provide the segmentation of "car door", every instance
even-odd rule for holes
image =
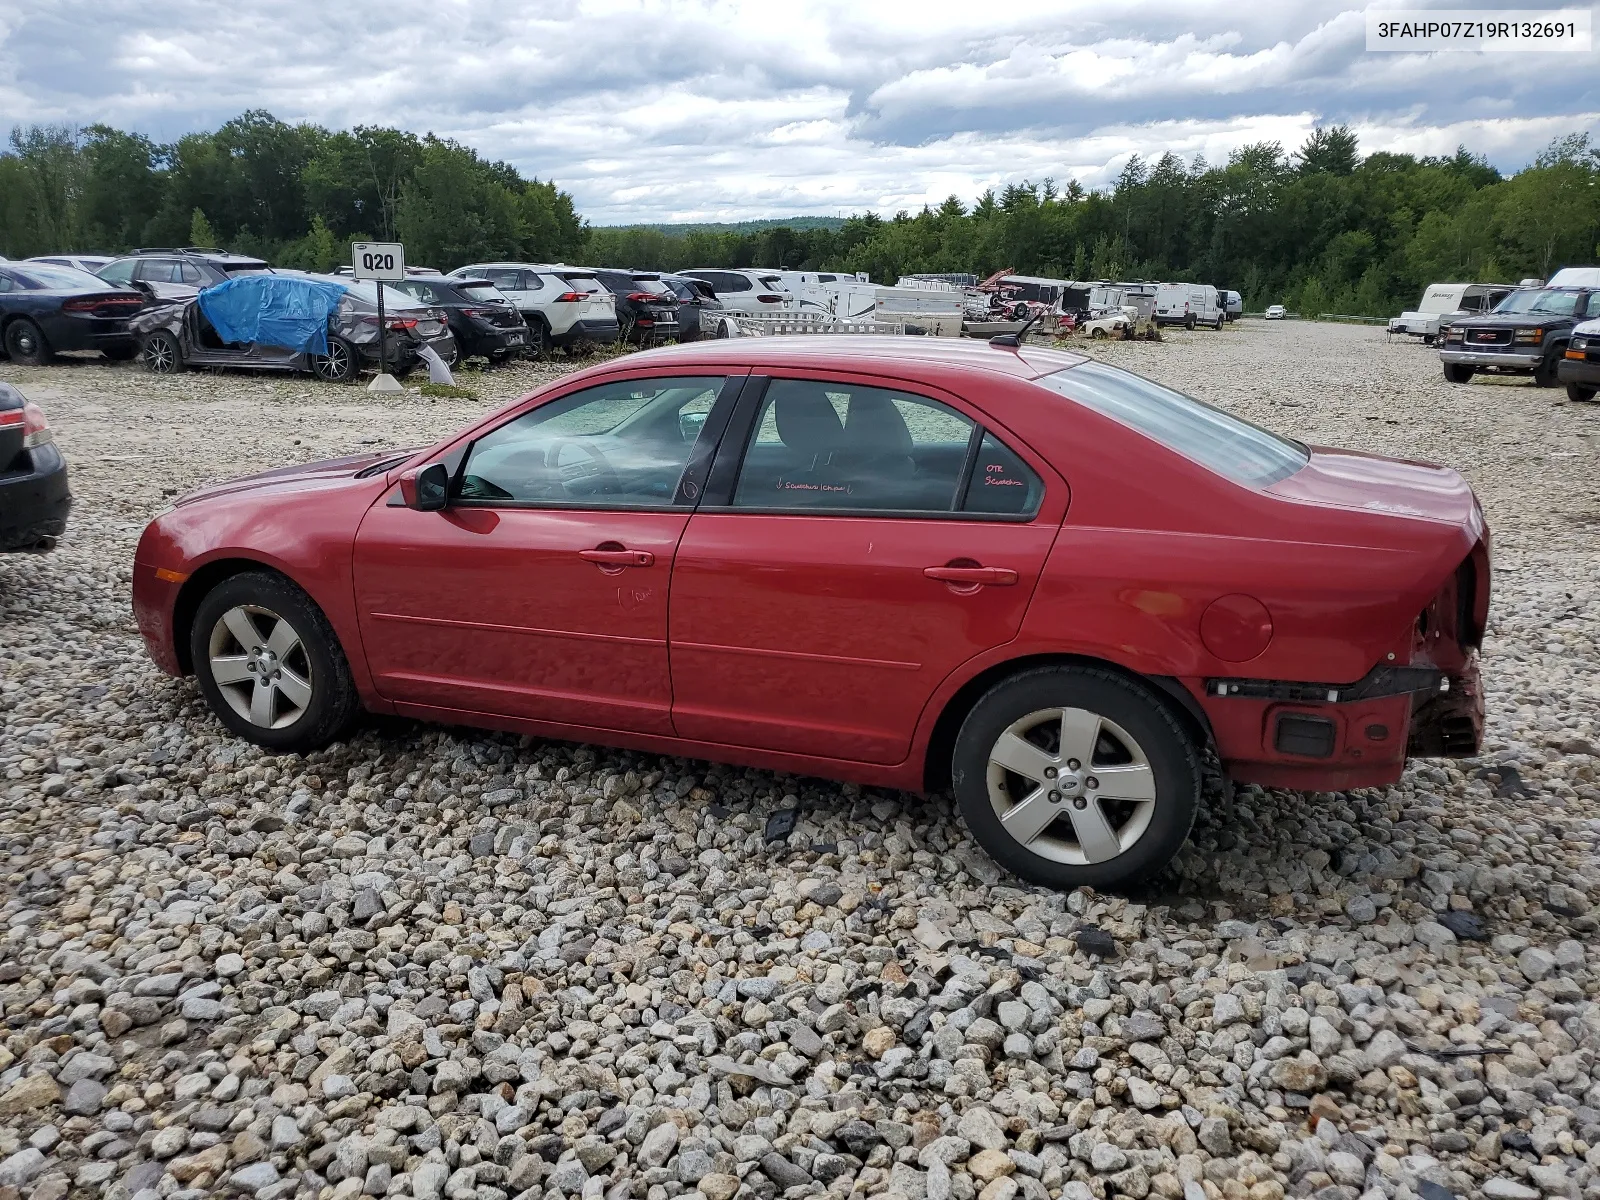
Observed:
[[[704,499],[681,540],[673,574],[670,629],[675,731],[684,738],[886,765],[905,759],[923,706],[941,681],[968,659],[1014,638],[1066,507],[1066,485],[1039,459],[955,397],[868,376],[781,372],[760,388],[753,377],[725,437]]]
[[[593,385],[524,410],[451,452],[452,496],[444,511],[415,511],[393,497],[374,506],[359,527],[354,550],[355,589],[365,653],[379,694],[420,716],[448,710],[495,714],[597,729],[671,734],[667,636],[668,583],[678,540],[699,493],[739,381],[738,376],[686,375],[658,371]]]

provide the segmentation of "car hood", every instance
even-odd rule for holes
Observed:
[[[1347,450],[1313,447],[1308,463],[1300,471],[1268,488],[1269,493],[1294,501],[1449,524],[1464,528],[1475,539],[1482,533],[1483,519],[1476,497],[1467,481],[1454,469],[1422,461],[1397,459]]]
[[[364,469],[382,462],[396,462],[417,453],[421,448],[391,449],[279,468],[213,484],[188,493],[175,502],[178,507],[240,493],[267,490],[304,491],[348,481]]]
[[[1576,325],[1572,331],[1574,335],[1593,336],[1600,335],[1600,319],[1586,321]]]

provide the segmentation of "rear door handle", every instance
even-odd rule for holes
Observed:
[[[931,566],[924,569],[924,575],[928,578],[954,584],[1000,586],[1016,585],[1019,577],[1017,571],[1007,568],[975,566],[971,567],[957,566]]]
[[[598,548],[579,551],[579,556],[588,561],[605,566],[624,567],[630,566],[639,567],[647,567],[653,565],[655,558],[652,552],[621,549],[604,549]]]

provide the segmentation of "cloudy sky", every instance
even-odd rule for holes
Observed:
[[[1024,0],[1020,3],[875,0],[397,0],[353,6],[297,0],[222,5],[209,0],[0,0],[0,118],[10,122],[110,123],[166,140],[255,108],[332,127],[380,122],[455,138],[569,189],[591,222],[701,220],[899,210],[1023,179],[1076,178],[1091,188],[1111,181],[1131,154],[1201,154],[1215,163],[1240,144],[1276,139],[1292,150],[1319,123],[1350,122],[1365,149],[1447,154],[1462,142],[1503,169],[1517,169],[1556,134],[1600,131],[1600,54],[1369,54],[1362,9],[1349,0],[1091,0]]]

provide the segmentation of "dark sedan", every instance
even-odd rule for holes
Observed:
[[[480,356],[495,362],[503,362],[520,355],[528,344],[528,327],[515,304],[491,281],[476,278],[458,279],[434,275],[410,278],[389,285],[392,289],[406,293],[421,303],[444,311],[460,357]]]
[[[45,551],[54,547],[56,539],[64,532],[71,503],[66,467],[41,410],[12,385],[0,381],[0,553]]]
[[[598,269],[592,273],[614,297],[617,317],[624,339],[644,346],[677,340],[679,299],[658,283],[647,283],[659,279],[653,274],[613,269]]]
[[[91,274],[69,267],[32,263],[0,263],[0,340],[12,361],[24,365],[46,365],[58,351],[97,350],[114,359],[130,359],[136,352],[136,343],[128,328],[128,320],[143,307],[146,298],[135,290],[113,286]]]

